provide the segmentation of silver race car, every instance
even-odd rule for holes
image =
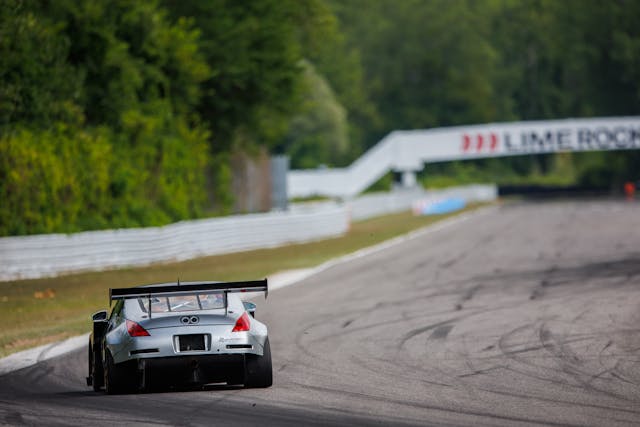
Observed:
[[[89,340],[89,375],[86,383],[97,391],[104,387],[108,394],[143,391],[162,386],[189,386],[225,382],[230,385],[243,385],[247,387],[268,387],[272,385],[272,368],[267,326],[255,319],[255,304],[241,301],[238,292],[263,292],[268,295],[267,279],[260,281],[234,282],[195,282],[159,284],[128,288],[110,289],[110,300],[116,302],[108,318],[106,309],[93,314],[93,331]]]

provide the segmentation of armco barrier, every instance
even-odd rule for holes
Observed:
[[[111,230],[84,232],[66,235],[56,234],[0,238],[0,281],[54,276],[62,273],[144,265],[156,262],[191,259],[196,257],[278,246],[288,243],[300,243],[344,234],[350,225],[347,207],[332,203],[316,209],[296,212],[275,212],[180,222],[162,227]]]
[[[406,189],[399,189],[390,193],[378,193],[366,194],[347,202],[350,210],[352,219],[357,220],[361,220],[376,216],[410,210],[415,202],[427,198],[459,198],[464,200],[468,203],[494,201],[497,197],[497,187],[494,185],[485,185],[475,184],[466,186],[454,187],[438,190]]]
[[[0,238],[0,281],[49,277],[64,273],[145,265],[157,262],[178,261],[204,256],[277,246],[289,243],[298,243],[342,235],[348,230],[350,219],[359,220],[381,215],[409,210],[414,202],[426,197],[460,197],[470,202],[495,200],[497,193],[496,187],[492,185],[473,185],[432,191],[415,190],[399,190],[388,193],[368,194],[341,204],[327,202],[292,204],[289,211],[235,216],[182,222],[160,227],[83,232],[68,235],[58,234],[11,237]]]
[[[347,202],[351,215],[352,220],[361,220],[382,215],[410,210],[413,203],[417,200],[424,197],[426,193],[423,189],[398,189],[389,193],[371,193],[363,195]]]

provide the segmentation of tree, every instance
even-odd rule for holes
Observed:
[[[172,25],[155,2],[97,0],[90,2],[24,0],[2,3],[0,10],[1,53],[0,74],[6,82],[0,110],[3,125],[0,139],[0,234],[15,234],[53,232],[112,227],[157,225],[203,215],[206,200],[204,172],[207,161],[207,132],[201,125],[195,108],[200,96],[200,84],[210,73],[200,54],[198,32],[184,18]]]
[[[300,57],[295,28],[290,19],[297,2],[293,0],[238,1],[232,0],[214,0],[205,2],[194,0],[167,0],[163,3],[169,8],[174,19],[189,17],[194,20],[202,35],[202,51],[212,72],[209,78],[203,82],[203,96],[198,107],[201,116],[211,132],[212,153],[227,152],[234,144],[239,146],[257,144],[272,143],[285,132],[287,116],[291,113],[301,72],[298,64]]]
[[[304,62],[305,73],[304,78],[304,100],[299,113],[292,118],[289,127],[288,133],[284,139],[284,146],[281,148],[293,158],[291,164],[293,168],[313,168],[320,164],[324,164],[332,166],[339,165],[348,152],[349,146],[347,120],[345,108],[338,101],[327,81],[322,76],[318,75],[311,63]]]
[[[360,46],[365,77],[365,85],[382,118],[380,125],[367,131],[369,144],[373,144],[391,130],[423,128],[492,120],[504,113],[505,106],[496,92],[491,78],[497,68],[496,53],[489,41],[488,27],[482,25],[488,12],[474,2],[423,1],[411,0],[400,2],[378,0],[343,3],[336,2],[335,9],[352,44]]]
[[[79,98],[82,82],[80,73],[66,60],[69,50],[70,42],[64,35],[62,27],[39,16],[40,9],[35,2],[27,2],[19,0],[0,1],[0,82],[0,134],[10,132],[16,122],[27,122],[42,126],[48,126],[57,121],[77,121],[80,115]]]

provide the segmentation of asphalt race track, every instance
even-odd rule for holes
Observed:
[[[246,389],[211,385],[205,390],[110,396],[94,392],[85,386],[86,349],[0,377],[0,424],[19,425],[377,425],[504,425],[599,426],[640,425],[640,203],[620,201],[565,201],[508,204],[369,256],[328,269],[298,285],[272,292],[266,302],[258,300],[257,316],[269,324],[274,367],[274,386],[269,389]]]

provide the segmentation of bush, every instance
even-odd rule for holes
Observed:
[[[187,218],[196,218],[202,215],[206,201],[204,175],[207,157],[206,132],[199,128],[190,128],[179,120],[173,130],[168,121],[162,122],[150,117],[138,116],[134,124],[143,128],[134,138],[126,133],[115,134],[106,128],[73,129],[61,124],[51,130],[35,130],[19,129],[0,138],[0,235],[13,235],[77,231],[104,228],[161,225]]]

